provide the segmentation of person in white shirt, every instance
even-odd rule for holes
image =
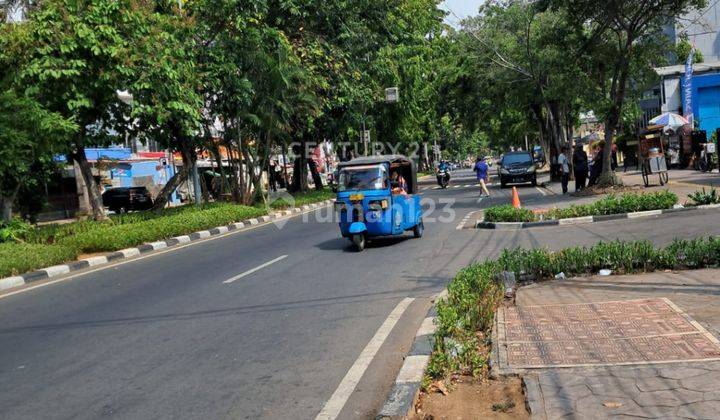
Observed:
[[[561,178],[563,194],[567,194],[568,190],[568,186],[570,170],[570,164],[567,155],[568,149],[566,145],[561,148],[561,153],[558,158],[558,164],[562,172]]]

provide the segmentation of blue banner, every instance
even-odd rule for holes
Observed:
[[[684,114],[685,118],[689,121],[692,127],[693,122],[692,93],[693,66],[694,54],[694,48],[691,48],[686,64],[685,69],[685,74],[683,102],[683,106]]]

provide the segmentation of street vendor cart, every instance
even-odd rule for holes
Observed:
[[[644,185],[649,188],[650,183],[649,179],[651,175],[658,174],[660,185],[665,185],[669,179],[666,156],[662,138],[662,127],[648,127],[648,129],[640,138],[638,144],[639,152],[638,152]]]

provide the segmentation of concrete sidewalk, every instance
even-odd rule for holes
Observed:
[[[528,397],[534,418],[546,419],[567,418],[720,418],[720,361],[645,363],[588,367],[527,369],[524,374]],[[567,305],[594,302],[604,302],[662,298],[669,299],[682,311],[699,323],[698,327],[717,337],[720,329],[720,270],[700,270],[675,273],[665,272],[642,275],[565,279],[536,284],[519,289],[516,303],[519,308],[540,305]],[[669,348],[659,347],[654,350],[660,355],[669,352]]]

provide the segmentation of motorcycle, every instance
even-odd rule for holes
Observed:
[[[707,143],[700,152],[700,156],[694,161],[694,169],[698,171],[704,172],[708,172],[714,169],[714,165],[713,161],[712,156],[715,152],[715,143]]]
[[[442,189],[446,189],[448,186],[451,178],[450,171],[446,169],[438,171],[437,176],[437,180],[438,184]]]

